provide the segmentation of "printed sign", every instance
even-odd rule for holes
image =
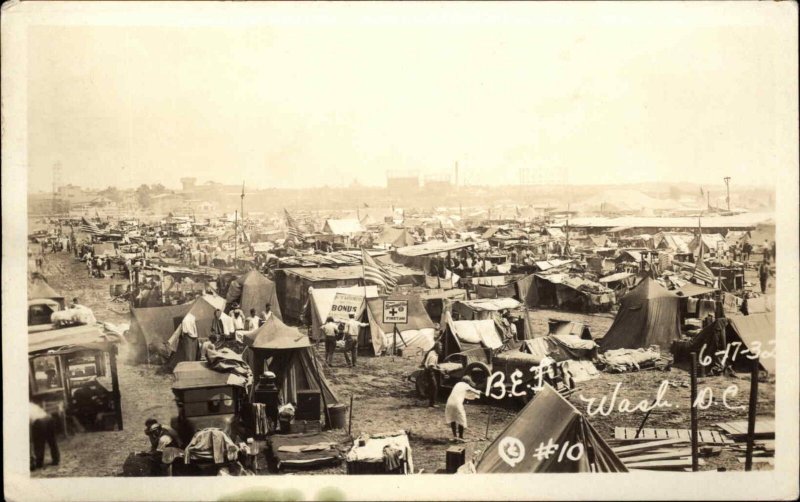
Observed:
[[[408,300],[385,300],[383,303],[383,322],[386,324],[408,324]]]
[[[363,296],[347,294],[337,292],[332,303],[331,311],[328,315],[334,318],[334,320],[343,320],[348,318],[350,313],[357,315],[363,301]]]

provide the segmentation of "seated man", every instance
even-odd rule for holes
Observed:
[[[151,465],[151,475],[156,476],[165,474],[165,467],[162,461],[162,454],[167,447],[178,448],[179,450],[182,446],[177,432],[169,426],[163,426],[155,418],[148,418],[145,423],[146,428],[145,433],[149,438],[152,448],[148,451],[142,451],[137,454],[150,457]]]

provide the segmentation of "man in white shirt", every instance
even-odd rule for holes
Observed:
[[[257,329],[260,325],[260,320],[256,313],[255,309],[250,309],[250,315],[245,321],[245,331],[251,331]]]
[[[345,331],[345,359],[348,366],[356,367],[356,363],[358,343],[358,339],[360,328],[370,326],[366,323],[363,323],[355,320],[353,313],[349,313],[349,320],[344,321]]]
[[[271,309],[271,304],[266,302],[264,311],[260,314],[261,322],[262,324],[268,321],[270,318],[272,314]]]
[[[433,348],[426,353],[423,363],[423,376],[428,386],[428,407],[436,407],[436,402],[438,394],[438,383],[436,375],[436,370],[439,360],[439,355],[442,349],[440,343],[436,342]]]
[[[332,366],[336,345],[337,323],[334,322],[333,317],[328,316],[325,323],[321,328],[324,336],[326,355],[326,362],[328,366]]]

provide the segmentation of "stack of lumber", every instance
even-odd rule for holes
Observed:
[[[774,466],[775,442],[775,427],[774,418],[768,417],[757,417],[755,426],[753,450],[753,463],[768,463]],[[747,432],[748,424],[746,420],[720,423],[715,424],[729,436],[734,443],[730,448],[737,456],[738,463],[745,463],[746,459],[746,450]]]
[[[681,438],[671,438],[673,439],[647,440],[619,440],[611,441],[612,449],[629,470],[683,470],[692,466],[691,455],[691,441]],[[706,463],[699,458],[699,466]]]

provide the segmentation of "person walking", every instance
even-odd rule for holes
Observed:
[[[325,323],[322,327],[322,331],[324,336],[325,348],[326,355],[325,359],[328,366],[332,366],[336,345],[337,325],[334,321],[332,316],[328,316]]]
[[[58,465],[60,461],[60,452],[57,443],[54,418],[35,403],[30,402],[29,405],[30,436],[33,444],[33,450],[34,460],[32,465],[32,469],[42,468],[44,464],[45,448],[45,442],[49,446],[52,465]]]
[[[358,343],[359,330],[364,327],[368,327],[368,323],[363,323],[356,320],[354,314],[350,312],[349,319],[344,322],[345,328],[345,357],[347,365],[352,367],[356,366]]]
[[[761,291],[762,294],[765,294],[767,289],[769,273],[768,264],[766,256],[765,258],[760,264],[758,269]]]
[[[445,421],[450,425],[454,441],[464,441],[464,432],[467,427],[467,418],[464,406],[464,401],[476,399],[482,395],[480,391],[474,388],[474,381],[468,376],[464,376],[461,381],[454,386],[447,401],[445,409]]]

